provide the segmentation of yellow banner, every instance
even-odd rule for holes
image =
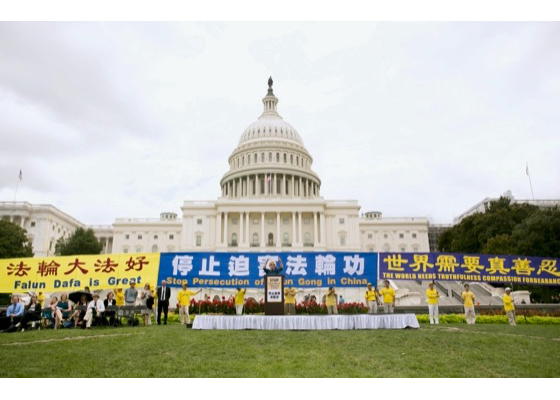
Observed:
[[[35,291],[39,290],[47,292],[83,290],[87,285],[92,291],[98,289],[127,288],[131,282],[141,285],[149,283],[153,288],[157,282],[160,258],[160,253],[137,253],[133,254],[117,254],[83,255],[36,258],[0,259],[0,292],[6,293]]]

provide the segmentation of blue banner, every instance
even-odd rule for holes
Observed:
[[[480,255],[449,253],[379,253],[379,279],[414,280],[443,280],[484,282],[493,283],[509,283],[543,285],[560,285],[559,259],[553,258],[492,255]]]
[[[179,287],[187,280],[189,287],[222,287],[226,288],[245,287],[264,287],[264,276],[263,267],[267,259],[274,261],[282,260],[284,267],[282,273],[285,277],[285,286],[296,287],[348,287],[365,286],[369,283],[376,284],[377,276],[377,253],[317,252],[287,253],[212,253],[186,252],[182,253],[161,253],[158,285],[163,279],[172,287]]]

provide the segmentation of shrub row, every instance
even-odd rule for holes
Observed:
[[[560,325],[560,317],[550,316],[534,316],[516,315],[516,324],[541,325]],[[508,320],[506,315],[477,315],[476,320],[476,324],[508,324]],[[439,322],[444,324],[449,323],[466,323],[464,314],[445,314],[439,316]],[[429,315],[425,314],[416,314],[417,318],[420,323],[429,323]]]

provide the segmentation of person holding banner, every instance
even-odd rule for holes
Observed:
[[[438,300],[440,296],[436,289],[434,289],[434,282],[430,282],[429,287],[426,291],[426,294],[428,302],[429,316],[430,324],[439,324],[439,319]]]
[[[368,310],[368,314],[376,314],[377,312],[377,294],[375,289],[373,289],[372,284],[368,283],[366,292],[365,293],[365,298],[367,302]]]
[[[201,289],[196,292],[191,291],[187,289],[188,285],[185,281],[182,285],[182,289],[177,293],[177,297],[179,312],[180,324],[190,324],[190,317],[189,313],[190,299],[192,295],[195,295],[201,292]]]
[[[338,314],[337,305],[337,295],[335,290],[334,287],[329,287],[326,294],[326,305],[328,314],[330,315],[334,314],[334,315]]]
[[[291,287],[293,288],[285,288],[284,291],[284,300],[285,298],[284,305],[284,309],[285,315],[295,315],[296,313],[296,306],[295,308],[296,303],[295,296],[297,292],[296,288]]]
[[[390,283],[387,279],[384,282],[385,287],[381,290],[381,295],[383,296],[384,304],[384,313],[388,314],[389,313],[393,313],[394,311],[396,294],[394,289],[390,287]]]
[[[510,295],[511,293],[511,287],[510,289],[509,287],[505,289],[505,294],[503,295],[504,309],[508,318],[509,325],[516,326],[516,320],[515,307],[513,301],[513,300]]]
[[[469,291],[469,284],[465,284],[464,287],[465,289],[461,295],[464,303],[465,316],[467,324],[475,324],[476,316],[474,306],[474,302],[475,298],[473,293]]]
[[[246,293],[246,288],[242,289],[238,286],[234,299],[236,311],[236,315],[242,315],[243,311],[244,302],[244,298]]]

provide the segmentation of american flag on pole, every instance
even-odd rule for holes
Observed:
[[[266,177],[266,181],[269,182],[271,181],[271,177],[270,174],[267,174]]]
[[[19,180],[22,181],[22,171],[20,168],[19,175]]]
[[[526,165],[526,174],[529,175],[528,162]]]

